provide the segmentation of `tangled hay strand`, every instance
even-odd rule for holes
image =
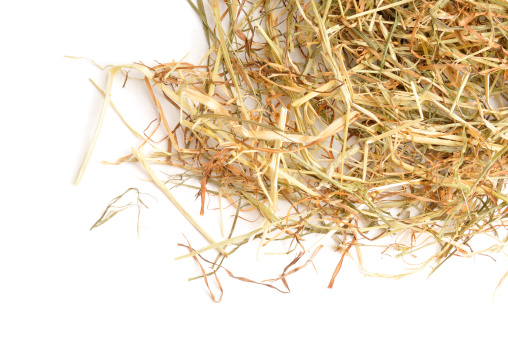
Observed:
[[[434,270],[451,257],[493,253],[502,250],[507,241],[505,219],[508,215],[508,198],[503,191],[508,172],[508,118],[506,81],[508,77],[508,3],[504,0],[473,1],[445,0],[432,1],[314,0],[211,0],[207,3],[200,0],[195,4],[189,1],[201,18],[211,48],[201,64],[195,65],[180,61],[149,66],[142,64],[126,64],[110,68],[103,109],[96,135],[78,177],[79,183],[89,160],[110,100],[114,75],[123,70],[135,70],[142,75],[159,114],[157,128],[167,136],[167,147],[163,148],[149,136],[135,133],[143,141],[131,154],[118,162],[139,161],[154,181],[211,244],[182,257],[194,257],[208,250],[217,249],[222,257],[231,254],[253,237],[259,240],[260,247],[281,239],[293,240],[305,252],[302,238],[309,234],[336,238],[345,250],[330,282],[331,287],[346,255],[354,259],[351,248],[355,246],[358,264],[362,267],[361,246],[384,238],[397,237],[387,248],[396,248],[402,257],[430,245],[439,249],[412,272],[434,263]],[[253,206],[264,219],[254,231],[217,242],[183,209],[150,167],[154,163],[184,168],[180,180],[199,179],[202,215],[208,191],[237,204],[235,225],[241,211]],[[153,89],[159,90],[180,113],[180,124],[173,130]],[[480,235],[490,238],[491,244],[483,249],[474,251],[470,240]],[[281,213],[279,199],[292,205],[288,213]],[[221,267],[216,262],[211,265],[217,270]]]

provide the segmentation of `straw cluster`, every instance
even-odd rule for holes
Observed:
[[[422,247],[435,247],[428,260],[413,270],[419,270],[434,261],[434,269],[453,255],[470,256],[500,251],[507,243],[504,219],[508,213],[508,197],[503,193],[508,155],[508,118],[506,81],[508,77],[508,2],[504,0],[430,0],[343,0],[240,0],[190,3],[202,19],[210,50],[199,66],[177,61],[151,67],[141,64],[122,65],[111,68],[102,117],[109,106],[114,74],[129,68],[142,74],[159,113],[158,128],[166,131],[167,148],[138,132],[143,144],[120,161],[138,161],[156,183],[188,219],[209,241],[210,245],[189,253],[186,258],[216,248],[223,258],[254,237],[262,248],[274,240],[285,239],[304,248],[305,235],[312,234],[324,238],[334,237],[340,244],[342,256],[330,283],[330,288],[346,255],[362,265],[361,246],[390,237],[389,248],[395,248],[399,255],[412,254]],[[240,212],[255,208],[264,218],[256,230],[237,237],[232,230],[225,240],[215,240],[178,203],[169,190],[172,184],[160,180],[150,166],[155,163],[181,167],[186,171],[172,183],[196,179],[200,182],[201,214],[205,211],[205,200],[212,194],[236,204],[235,226]],[[174,130],[153,91],[159,89],[180,114],[180,122]],[[478,234],[490,238],[490,244],[478,251],[473,250],[470,240]],[[289,211],[281,211],[281,202],[290,205]],[[92,146],[79,177],[84,171],[92,150]],[[287,267],[281,279],[290,273]]]

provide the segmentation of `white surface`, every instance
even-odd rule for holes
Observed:
[[[398,281],[363,277],[351,261],[346,260],[332,291],[325,288],[340,256],[328,248],[316,261],[317,274],[310,266],[288,279],[293,293],[284,295],[268,288],[232,280],[223,271],[219,275],[225,291],[222,303],[216,304],[211,301],[202,280],[187,282],[187,278],[199,275],[194,260],[174,261],[186,250],[176,245],[184,242],[182,232],[193,240],[195,249],[203,242],[186,221],[150,183],[141,181],[147,177],[136,165],[106,166],[100,164],[101,160],[115,160],[138,143],[124,130],[112,110],[106,119],[103,134],[82,185],[75,187],[72,183],[94,130],[102,100],[101,96],[87,80],[91,77],[104,87],[106,75],[88,62],[66,59],[63,55],[86,56],[102,64],[142,61],[148,64],[178,60],[190,51],[189,61],[197,61],[206,49],[200,24],[186,1],[31,1],[3,3],[0,23],[3,50],[0,56],[2,62],[0,136],[2,146],[0,224],[0,336],[196,336],[200,334],[228,336],[275,335],[414,336],[454,334],[460,336],[506,335],[508,284],[502,286],[492,303],[492,293],[508,266],[506,258],[499,256],[497,264],[485,257],[452,260],[427,281],[424,273]],[[146,199],[151,209],[142,212],[140,239],[136,235],[136,211],[131,209],[97,230],[88,231],[109,201],[130,187],[136,187],[155,196],[159,200]],[[280,258],[266,257],[257,262],[252,247],[226,265],[236,274],[260,280],[266,275],[276,277],[282,266]],[[148,97],[128,97],[128,92],[137,85],[133,80],[127,89],[115,91],[113,100],[133,116],[155,116]],[[194,201],[195,191],[180,189],[175,192],[189,208],[198,212],[199,201]],[[216,228],[218,214],[208,211],[205,219],[198,218],[210,228]],[[403,267],[401,261],[375,255],[376,260]]]

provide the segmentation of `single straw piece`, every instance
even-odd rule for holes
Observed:
[[[153,170],[147,162],[145,156],[139,151],[134,148],[132,148],[133,153],[149,175],[154,183],[159,187],[162,191],[181,213],[207,240],[211,245],[216,243],[213,239],[197,222],[181,205],[165,185],[157,176]],[[225,256],[228,256],[227,252],[221,247],[217,247],[218,251]]]

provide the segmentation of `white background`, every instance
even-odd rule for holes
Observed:
[[[200,334],[228,336],[256,335],[391,336],[458,335],[463,336],[506,335],[508,284],[501,286],[493,302],[492,295],[497,284],[508,268],[507,258],[496,255],[497,263],[486,257],[452,260],[427,280],[428,271],[398,281],[364,277],[347,258],[332,290],[325,288],[340,256],[332,251],[331,240],[316,261],[317,274],[311,266],[288,278],[293,293],[285,295],[268,288],[231,279],[223,272],[219,273],[225,292],[221,304],[212,303],[202,280],[188,282],[187,278],[198,275],[198,268],[192,259],[174,261],[175,257],[187,252],[176,244],[185,242],[182,233],[189,237],[195,249],[204,243],[187,222],[151,183],[142,180],[148,177],[136,164],[109,166],[99,164],[103,160],[112,161],[129,153],[129,147],[139,145],[125,130],[113,112],[109,111],[98,146],[82,184],[76,188],[72,183],[93,133],[103,99],[87,78],[93,78],[104,87],[107,75],[87,61],[66,59],[64,55],[88,57],[103,65],[140,61],[150,64],[179,60],[190,51],[189,61],[197,62],[206,49],[203,32],[196,16],[184,0],[162,1],[30,1],[4,3],[0,8],[1,45],[0,136],[1,143],[0,187],[0,336],[196,336]],[[94,231],[88,231],[109,201],[130,187],[135,187],[154,196],[157,200],[146,198],[150,209],[142,211],[140,237],[136,235],[136,210],[132,209]],[[225,263],[236,274],[258,280],[278,276],[288,258],[268,256],[255,260],[255,244]],[[147,122],[156,116],[147,94],[139,94],[143,85],[132,80],[125,89],[116,89],[112,98],[127,115]],[[181,188],[174,192],[193,214],[198,214],[199,201],[194,201],[195,191]],[[210,209],[204,218],[195,216],[218,239],[218,215]],[[375,254],[370,257],[377,263],[405,267],[401,260]]]

